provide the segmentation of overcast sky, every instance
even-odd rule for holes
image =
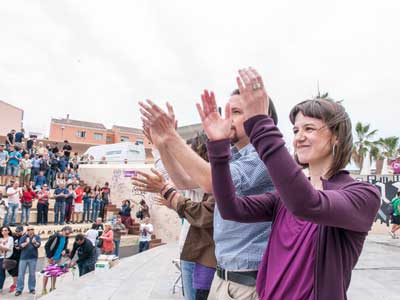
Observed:
[[[0,99],[22,108],[25,112],[24,124],[28,130],[40,131],[47,135],[51,117],[64,117],[69,113],[71,118],[104,123],[108,127],[113,125],[140,126],[137,101],[148,97],[159,103],[169,100],[174,106],[181,126],[200,121],[194,106],[204,88],[214,89],[220,104],[225,103],[231,90],[235,88],[236,70],[241,67],[252,66],[260,71],[279,112],[280,126],[285,135],[292,135],[287,113],[293,105],[316,94],[318,80],[322,92],[328,91],[333,98],[343,99],[353,121],[369,122],[380,131],[381,136],[399,135],[398,118],[399,114],[400,26],[400,2],[392,0],[294,1],[282,0],[276,1],[90,1],[12,1],[0,2]]]

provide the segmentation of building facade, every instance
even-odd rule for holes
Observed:
[[[66,119],[52,119],[50,126],[49,140],[60,142],[67,140],[72,143],[92,144],[99,145],[106,144],[107,128],[102,124],[98,123],[75,120],[70,119],[68,114]]]
[[[151,145],[144,135],[141,129],[114,125],[111,129],[107,129],[103,124],[76,120],[71,120],[67,114],[67,118],[63,119],[51,119],[49,140],[57,141],[61,142],[65,140],[74,143],[78,143],[98,145],[109,144],[124,142],[130,142],[139,144],[143,144],[147,148],[151,148]]]
[[[24,112],[23,110],[12,105],[1,100],[0,101],[0,135],[4,136],[8,133],[13,129],[14,129],[18,132],[22,127],[23,129],[23,122]]]

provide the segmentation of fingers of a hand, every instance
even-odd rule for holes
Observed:
[[[252,68],[248,69],[252,72],[253,76],[255,76],[257,81],[260,85],[263,89],[264,88],[264,84],[261,76],[257,71],[256,69]]]
[[[156,170],[157,169],[151,168],[151,172],[153,172],[160,180],[164,180],[164,178],[161,173]]]
[[[152,128],[152,122],[146,118],[142,116],[141,118],[142,122],[145,127]]]
[[[141,112],[144,111],[148,113],[146,114],[155,115],[156,113],[156,111],[152,108],[153,107],[145,103],[140,101],[139,103]],[[148,99],[147,101],[149,101]]]
[[[247,73],[245,69],[241,69],[243,70],[239,70],[239,74],[244,84],[246,89],[251,90],[252,88],[252,86],[250,78],[249,78]]]
[[[149,99],[146,100],[147,102],[150,106],[152,111],[153,111],[157,114],[161,114],[165,112],[156,104]]]
[[[140,180],[132,179],[132,183],[135,187],[142,188],[147,188],[147,184]]]
[[[150,175],[144,172],[138,170],[137,172],[136,170],[136,173],[146,178],[146,179],[150,179]],[[135,178],[137,178],[136,176]]]
[[[210,96],[210,104],[213,112],[214,111],[218,111],[216,102],[215,97],[215,95],[213,91],[211,91]]]
[[[205,117],[205,115],[203,111],[202,106],[198,103],[196,103],[196,107],[200,117],[201,121],[204,121]]]
[[[231,118],[231,107],[229,101],[225,106],[225,119],[230,120]]]
[[[142,101],[139,101],[139,106],[146,110],[151,110],[151,106],[150,106]]]
[[[139,178],[137,177],[133,177],[132,180],[132,184],[136,186],[136,185],[140,186],[145,185],[147,185],[149,181],[146,179]]]
[[[149,120],[151,120],[155,117],[147,111],[141,108],[140,109],[140,113]]]
[[[215,102],[215,98],[213,102],[213,92],[208,92],[210,91],[206,90],[204,92],[204,97],[207,109],[207,115],[215,111],[215,106],[216,108]]]
[[[245,88],[243,83],[240,77],[236,77],[236,79],[239,91],[241,95],[243,95],[245,91]]]
[[[208,116],[209,112],[209,108],[207,98],[205,91],[201,96],[202,101],[203,111],[205,116]]]
[[[252,86],[252,88],[255,88],[253,87],[258,86],[258,82],[257,77],[253,72],[251,68],[251,67],[247,69],[245,69],[246,76],[247,75],[251,82]]]
[[[166,104],[168,112],[168,115],[175,120],[175,115],[174,110],[172,106],[168,101]]]

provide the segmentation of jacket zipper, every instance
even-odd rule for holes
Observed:
[[[319,244],[321,232],[321,225],[318,225],[317,235],[316,248],[315,264],[315,268],[314,277],[315,275],[314,282],[314,300],[318,300],[318,292],[317,288],[318,280],[318,268],[319,248]]]

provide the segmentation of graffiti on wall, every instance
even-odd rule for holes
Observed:
[[[389,211],[389,204],[396,195],[399,190],[400,192],[400,176],[398,175],[388,177],[386,176],[382,176],[378,178],[373,175],[369,175],[371,176],[367,176],[367,181],[377,186],[381,193],[381,205],[377,215],[375,219],[375,222],[383,223],[389,226],[391,218]]]

